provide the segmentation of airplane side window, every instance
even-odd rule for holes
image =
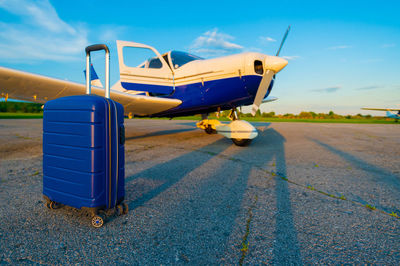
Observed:
[[[160,60],[155,53],[151,50],[146,48],[136,47],[124,47],[123,50],[123,59],[124,63],[127,67],[142,68],[160,69],[164,66]]]
[[[163,55],[163,59],[166,61],[169,66],[170,66],[170,64],[168,58],[168,53]]]
[[[149,63],[148,68],[152,68],[155,69],[153,68],[157,69],[162,68],[162,64],[160,60],[157,58],[151,58],[153,59],[149,59]]]
[[[255,73],[262,75],[263,73],[263,65],[261,61],[257,60],[255,60],[254,63],[254,67]]]

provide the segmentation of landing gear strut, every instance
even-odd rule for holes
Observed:
[[[237,113],[236,107],[232,109],[229,114],[228,117],[231,121],[239,120],[239,117]]]
[[[233,138],[234,133],[233,135],[232,133],[231,139],[234,144],[238,146],[246,146],[250,144],[252,140],[253,139],[245,138]],[[236,107],[234,107],[230,112],[228,116],[228,118],[232,121],[240,121],[239,118]]]
[[[197,127],[204,130],[208,134],[218,133],[232,140],[233,143],[238,146],[245,146],[249,145],[253,138],[255,138],[258,134],[257,130],[249,123],[247,121],[239,120],[239,117],[236,108],[233,108],[229,114],[228,117],[232,122],[228,124],[224,124],[217,120],[211,120],[207,119],[209,114],[202,114],[202,120],[197,123]]]

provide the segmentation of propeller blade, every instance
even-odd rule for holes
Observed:
[[[268,88],[275,73],[271,70],[266,70],[260,83],[254,102],[253,102],[251,114],[254,116],[259,108],[259,107],[267,92]]]
[[[255,115],[258,110],[260,105],[263,101],[265,96],[266,95],[272,79],[275,79],[275,75],[285,67],[288,63],[288,61],[279,57],[278,57],[290,30],[291,26],[289,25],[282,40],[279,48],[275,56],[268,56],[265,60],[266,70],[260,83],[253,103],[251,112],[253,116]]]
[[[287,30],[282,40],[279,48],[276,54],[276,56],[279,56],[281,49],[287,37],[290,30],[291,26],[289,25]]]

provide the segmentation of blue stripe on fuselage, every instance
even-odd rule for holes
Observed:
[[[215,110],[219,107],[223,110],[243,105],[248,105],[252,104],[260,82],[263,76],[253,75],[237,77],[208,81],[204,82],[204,87],[202,83],[193,83],[184,85],[176,86],[175,91],[172,95],[163,97],[182,100],[182,104],[174,108],[156,115],[157,116],[171,116],[198,113],[211,112]],[[121,83],[124,88],[129,90],[146,91],[152,91],[164,92],[168,91],[171,87],[167,86],[149,85],[130,83]]]
[[[173,91],[173,87],[171,86],[164,86],[148,84],[131,83],[125,82],[121,82],[121,86],[127,90],[140,91],[146,91],[151,93],[160,94],[165,94],[167,95],[172,93]]]

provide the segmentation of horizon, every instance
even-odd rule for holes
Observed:
[[[284,113],[278,113],[273,110],[269,110],[266,112],[259,110],[261,113],[261,115],[265,113],[267,114],[272,112],[276,114],[274,115],[277,116],[292,115],[297,116],[304,112],[307,113],[314,113],[318,115],[320,114],[327,115],[331,112],[332,112],[336,115],[344,116],[353,115],[351,116],[356,116],[361,114],[363,116],[367,116],[369,115],[373,117],[386,117],[384,114],[384,111],[375,111],[375,113],[382,113],[383,115],[377,115],[363,114],[360,112],[356,114],[340,114],[334,111],[335,110],[330,110],[327,112],[316,112],[311,110],[305,111],[307,110],[303,110],[297,113],[292,113],[288,112]],[[4,102],[27,103],[42,104],[28,101],[9,99],[6,102],[4,98],[0,98],[0,103]],[[243,114],[247,115],[251,115],[251,111],[247,111],[245,112],[242,110],[243,111],[237,110]],[[229,110],[225,110],[225,112],[229,112]],[[214,112],[212,114],[216,113],[218,112]],[[223,112],[222,110],[221,113]],[[256,116],[258,115],[257,113]]]

